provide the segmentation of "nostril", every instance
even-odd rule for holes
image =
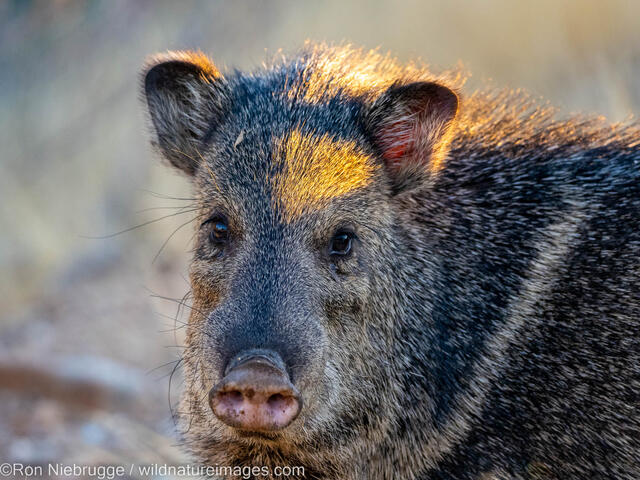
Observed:
[[[275,409],[283,409],[287,407],[288,402],[286,397],[280,393],[277,393],[270,396],[267,401],[268,406]]]
[[[268,409],[272,414],[277,422],[287,423],[297,416],[301,403],[299,399],[290,395],[279,393],[271,395],[266,401],[266,405]]]
[[[232,405],[239,404],[243,402],[243,395],[241,391],[235,390],[230,390],[232,391],[219,392],[217,396],[223,402]]]

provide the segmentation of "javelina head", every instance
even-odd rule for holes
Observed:
[[[180,409],[186,416],[186,439],[204,460],[221,463],[267,463],[269,452],[292,456],[309,463],[340,445],[366,443],[366,438],[381,434],[392,417],[395,372],[393,348],[395,321],[404,314],[403,289],[407,281],[402,265],[407,254],[397,210],[399,196],[427,180],[439,166],[458,104],[456,95],[446,87],[431,82],[362,82],[344,64],[337,73],[312,55],[250,75],[235,73],[222,75],[204,55],[192,53],[173,53],[154,58],[144,72],[145,96],[153,126],[155,147],[171,164],[191,176],[200,206],[191,275],[194,302],[188,328],[185,364],[187,386]]]

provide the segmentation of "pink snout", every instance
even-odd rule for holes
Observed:
[[[255,431],[273,431],[285,428],[297,417],[301,410],[302,402],[298,391],[291,383],[286,372],[266,356],[259,355],[249,357],[229,370],[224,378],[212,388],[209,394],[209,402],[213,412],[221,421],[230,426],[244,430]]]

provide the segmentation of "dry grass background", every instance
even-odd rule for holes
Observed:
[[[487,82],[512,88],[522,87],[559,105],[563,112],[592,111],[619,121],[640,110],[640,2],[617,0],[540,0],[533,2],[504,0],[396,1],[375,0],[304,2],[282,1],[12,1],[0,2],[0,351],[0,459],[47,461],[78,459],[89,462],[179,460],[174,448],[167,396],[168,374],[180,351],[181,334],[173,301],[154,298],[151,293],[178,299],[187,291],[186,270],[190,233],[188,225],[174,236],[154,262],[165,239],[189,218],[182,214],[106,239],[85,238],[108,235],[176,211],[181,202],[161,197],[189,197],[188,182],[155,160],[148,149],[138,87],[140,66],[147,54],[168,49],[200,48],[222,67],[252,68],[262,63],[266,51],[293,50],[308,38],[389,50],[402,59],[421,58],[438,68],[461,63],[472,74],[467,90]],[[79,388],[99,388],[94,403],[76,405],[77,396],[61,396],[55,382]],[[36,373],[50,377],[50,388],[31,380]],[[166,442],[165,456],[150,454],[161,448],[150,439]],[[19,371],[28,377],[26,383],[15,382]]]

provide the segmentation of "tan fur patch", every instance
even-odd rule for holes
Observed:
[[[282,162],[282,170],[270,179],[274,193],[274,207],[279,210],[285,222],[294,221],[306,213],[327,205],[330,200],[362,188],[371,183],[374,172],[379,167],[353,141],[335,140],[326,134],[321,136],[302,133],[298,128],[277,142],[275,162]]]

